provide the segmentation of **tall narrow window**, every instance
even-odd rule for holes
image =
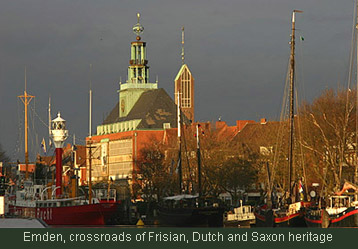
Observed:
[[[181,94],[182,92],[181,101],[181,106],[184,108],[190,108],[191,106],[191,86],[190,84],[191,80],[191,76],[188,70],[185,68],[183,71],[181,79]]]

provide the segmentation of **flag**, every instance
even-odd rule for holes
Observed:
[[[47,150],[46,152],[46,144],[44,138],[43,139],[41,143],[41,147],[43,150],[46,155]]]
[[[303,193],[304,192],[303,187],[302,181],[300,179],[299,182],[299,193]]]
[[[303,184],[301,180],[299,180],[299,184],[298,189],[300,200],[303,201],[304,199],[304,191]]]

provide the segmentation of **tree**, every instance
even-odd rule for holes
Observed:
[[[236,157],[235,158],[231,158],[225,161],[220,169],[219,185],[222,190],[230,194],[234,205],[237,206],[239,201],[241,192],[246,190],[256,181],[257,177],[257,171],[255,167],[247,160]]]
[[[134,188],[137,192],[137,194],[141,194],[144,200],[148,202],[148,203],[161,200],[170,190],[171,181],[172,177],[170,170],[168,166],[163,159],[165,159],[163,150],[162,145],[158,142],[154,140],[152,143],[148,144],[143,148],[140,151],[139,157],[137,163],[138,168],[137,171],[137,182]]]
[[[354,151],[356,145],[355,141],[356,137],[356,130],[355,126],[356,122],[356,91],[339,89],[336,91],[330,89],[323,92],[322,95],[315,99],[312,104],[306,103],[302,104],[299,109],[299,118],[302,125],[302,138],[301,143],[305,150],[305,159],[311,163],[313,173],[323,184],[325,188],[332,192],[338,190],[342,182],[344,168],[351,169],[356,167],[356,158]]]

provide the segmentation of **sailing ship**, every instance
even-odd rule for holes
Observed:
[[[283,202],[272,203],[271,198],[273,182],[269,179],[269,185],[272,186],[268,188],[267,204],[257,207],[254,213],[256,218],[256,226],[261,227],[261,226],[268,227],[300,227],[305,226],[304,215],[305,207],[309,205],[309,203],[302,200],[296,202],[293,193],[293,187],[296,184],[292,184],[293,172],[293,158],[294,136],[294,91],[295,69],[295,14],[303,12],[295,9],[292,13],[292,28],[290,45],[291,45],[290,65],[289,76],[290,83],[289,94],[289,153],[288,157],[289,179],[288,181],[289,185],[288,197]]]
[[[195,227],[200,226],[218,227],[223,226],[223,220],[224,208],[219,200],[215,198],[206,196],[202,194],[201,179],[201,159],[199,135],[199,124],[196,125],[197,150],[198,174],[198,194],[195,195],[183,194],[181,154],[181,116],[179,91],[177,95],[178,100],[177,102],[178,138],[179,150],[178,167],[179,189],[179,195],[165,197],[159,204],[159,208],[158,208],[160,224],[167,226]]]
[[[37,218],[41,219],[49,225],[100,225],[113,224],[116,220],[119,203],[111,200],[105,201],[101,201],[97,198],[92,198],[92,191],[90,187],[89,198],[83,196],[77,197],[73,192],[70,198],[62,192],[62,148],[68,133],[64,119],[58,113],[58,117],[52,121],[52,130],[50,130],[53,139],[56,146],[56,186],[51,185],[47,186],[34,184],[34,182],[29,180],[28,169],[27,133],[28,129],[27,124],[27,106],[34,96],[28,95],[26,89],[26,72],[25,75],[25,88],[24,95],[20,96],[25,106],[25,155],[26,173],[22,188],[19,186],[14,190],[15,195],[9,195],[9,214],[13,216],[33,218]],[[90,91],[90,101],[91,99],[91,89]],[[89,160],[91,162],[91,152]]]

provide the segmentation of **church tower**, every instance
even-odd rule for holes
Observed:
[[[138,12],[137,17],[137,24],[134,24],[133,31],[136,35],[136,41],[131,42],[131,52],[128,70],[127,81],[124,83],[120,82],[119,99],[119,117],[126,117],[143,92],[152,89],[157,89],[157,83],[149,83],[149,69],[146,51],[146,42],[141,41],[140,35],[144,32],[144,27],[140,23],[140,15]]]
[[[194,116],[194,79],[187,65],[184,61],[184,27],[182,27],[182,65],[174,81],[175,85],[175,92],[174,96],[179,93],[179,98],[180,104],[181,110],[189,120],[193,122],[195,121]],[[175,99],[175,104],[179,105],[178,104],[178,99],[176,96]]]

